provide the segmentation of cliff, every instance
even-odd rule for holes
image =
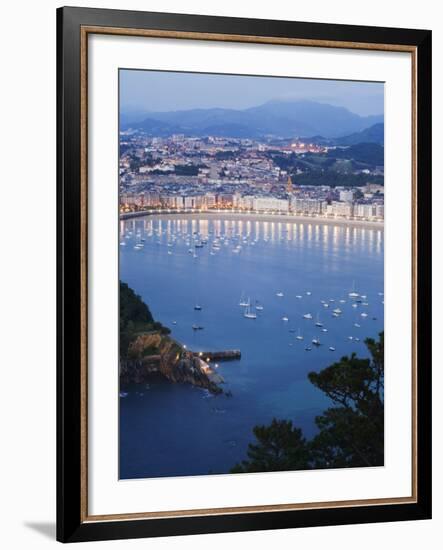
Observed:
[[[141,333],[129,345],[127,357],[120,360],[120,384],[147,383],[154,374],[160,374],[173,383],[187,383],[204,388],[215,394],[222,393],[222,389],[218,385],[224,382],[222,377],[215,373],[208,363],[197,356],[192,352],[185,349],[169,336],[157,332]]]
[[[147,383],[156,374],[160,374],[173,383],[189,383],[196,386],[208,389],[211,393],[223,393],[219,386],[224,380],[209,366],[210,358],[206,356],[207,362],[198,355],[188,350],[169,336],[170,330],[159,323],[155,321],[148,307],[143,301],[126,283],[120,282],[120,384]]]

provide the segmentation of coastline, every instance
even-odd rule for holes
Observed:
[[[213,217],[219,219],[246,220],[253,221],[299,223],[317,225],[332,225],[348,227],[358,227],[366,229],[376,229],[384,231],[384,222],[361,220],[333,219],[325,218],[294,215],[239,212],[231,212],[223,210],[219,211],[208,210],[199,212],[191,211],[166,211],[152,210],[154,211],[136,212],[132,212],[121,214],[119,216],[120,221],[146,217],[152,217],[155,219],[173,219],[179,216],[185,216],[190,219],[200,219],[205,217],[209,218]]]

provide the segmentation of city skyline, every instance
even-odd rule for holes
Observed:
[[[294,101],[309,100],[345,108],[352,112],[361,116],[380,115],[384,113],[384,84],[379,82],[362,82],[265,76],[234,75],[121,69],[119,74],[120,82],[120,106],[122,114],[129,115],[135,112],[160,112],[199,109],[222,108],[241,110],[257,106],[272,101]]]

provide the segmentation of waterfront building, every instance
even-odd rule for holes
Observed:
[[[347,189],[348,190],[341,190],[339,193],[339,197],[340,201],[347,202],[352,202],[354,198],[354,192],[351,188],[351,190]]]
[[[315,198],[293,197],[291,199],[291,210],[295,213],[308,215],[317,214],[322,214],[326,207],[326,202],[320,199]]]
[[[281,199],[270,196],[268,197],[254,197],[252,204],[252,209],[258,211],[274,211],[287,212],[289,208],[289,201],[286,199]]]
[[[345,202],[334,201],[329,205],[328,205],[326,210],[327,214],[330,214],[337,217],[352,217],[354,214],[354,207],[353,203]]]

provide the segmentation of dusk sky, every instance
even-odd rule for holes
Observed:
[[[384,114],[384,84],[377,82],[360,82],[271,77],[265,77],[187,73],[138,70],[120,70],[120,99],[122,113],[129,113],[137,110],[150,111],[166,111],[216,107],[242,109],[259,105],[271,100],[294,100],[307,99],[344,107],[362,116]]]

